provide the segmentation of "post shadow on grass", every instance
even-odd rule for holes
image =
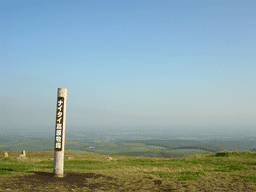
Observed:
[[[26,171],[24,172],[31,173],[35,173],[33,174],[26,175],[22,176],[19,176],[19,180],[20,182],[24,181],[28,185],[35,185],[41,184],[39,185],[46,184],[50,184],[48,183],[56,184],[56,182],[62,185],[69,186],[75,186],[76,188],[80,188],[87,187],[91,189],[96,189],[101,187],[105,185],[104,183],[92,183],[91,184],[90,179],[96,179],[100,177],[103,177],[107,182],[112,181],[111,183],[112,187],[114,184],[115,188],[117,188],[121,187],[120,185],[116,184],[118,179],[113,177],[103,175],[103,174],[88,173],[84,173],[66,172],[65,173],[63,177],[59,177],[54,173],[35,171]]]
[[[32,171],[26,171],[24,172],[31,173],[35,173],[33,174],[21,176],[19,178],[19,182],[26,182],[26,185],[36,186],[40,184],[41,185],[46,185],[46,183],[49,187],[49,184],[56,185],[56,182],[61,185],[64,185],[68,187],[77,188],[81,188],[86,187],[92,190],[93,189],[99,189],[104,186],[105,187],[106,183],[109,183],[111,189],[117,189],[124,186],[121,185],[123,184],[117,184],[119,179],[110,176],[106,176],[102,174],[88,173],[65,172],[64,177],[59,177],[53,173]],[[161,187],[162,183],[161,180],[154,180],[153,177],[148,177],[146,178],[152,179],[155,185]],[[96,183],[92,183],[91,180],[100,178],[100,177],[104,178],[105,182],[100,181],[102,182]],[[169,189],[167,190],[163,190],[166,191],[172,191],[176,189]]]
[[[69,179],[73,177],[75,178],[76,177],[78,178],[81,177],[85,178],[83,180],[86,178],[95,178],[104,177],[108,177],[112,179],[114,177],[105,176],[101,174],[89,173],[78,173],[72,172],[69,172],[65,173],[63,178],[69,178]],[[61,177],[57,177],[54,172],[50,173],[48,172],[32,171],[25,171],[25,172],[29,173],[33,173],[36,174],[32,176],[35,176],[36,175],[40,177],[47,177],[48,179],[52,178],[56,178],[60,180],[62,180],[62,178]]]

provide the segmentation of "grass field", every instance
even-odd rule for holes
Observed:
[[[256,191],[256,153],[248,151],[238,152],[219,152],[213,155],[193,155],[174,159],[150,157],[137,157],[111,156],[113,160],[108,160],[109,155],[90,154],[82,151],[65,151],[64,174],[64,178],[58,178],[52,173],[53,169],[53,160],[49,159],[54,157],[54,153],[50,152],[26,152],[27,159],[16,160],[16,157],[21,154],[21,151],[8,151],[9,157],[3,158],[4,151],[0,151],[2,155],[0,159],[0,191],[99,191],[180,191],[244,191]]]

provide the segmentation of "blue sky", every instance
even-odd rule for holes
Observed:
[[[255,74],[256,70],[256,39],[255,35],[256,13],[256,1],[224,1],[220,0],[204,1],[152,1],[148,0],[132,1],[81,1],[51,1],[11,1],[1,2],[1,16],[0,42],[1,62],[0,79],[1,83],[0,92],[0,129],[4,127],[19,126],[22,130],[29,126],[55,126],[56,101],[58,88],[68,88],[66,129],[71,126],[148,127],[164,127],[171,128],[177,126],[189,127],[189,126],[206,128],[217,126],[251,126],[256,124]]]

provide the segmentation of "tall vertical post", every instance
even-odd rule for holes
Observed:
[[[54,168],[53,173],[58,177],[64,177],[64,157],[65,137],[65,132],[66,118],[66,114],[67,94],[67,89],[65,88],[58,88],[57,97],[57,104],[56,115],[55,134],[55,139],[54,158]]]

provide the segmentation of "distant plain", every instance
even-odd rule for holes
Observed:
[[[228,130],[222,129],[201,130],[167,129],[146,129],[142,130],[129,128],[123,129],[101,129],[100,131],[96,128],[68,127],[67,125],[66,129],[65,150],[84,151],[91,153],[115,156],[126,156],[137,157],[135,156],[148,157],[175,158],[181,158],[190,155],[198,155],[202,154],[209,155],[215,154],[219,151],[256,151],[256,138],[252,128],[240,130],[241,129],[232,129]],[[15,129],[2,129],[2,133],[0,136],[0,151],[20,151],[25,150],[29,152],[41,152],[46,151],[53,152],[54,148],[54,127],[39,128],[37,127],[30,127],[30,129],[25,129],[21,130]]]

